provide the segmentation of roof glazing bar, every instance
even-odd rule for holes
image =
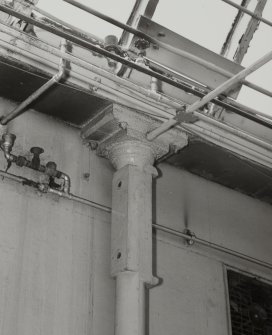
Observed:
[[[235,3],[229,0],[220,0],[240,10],[256,19],[262,22],[271,27],[272,27],[272,22],[266,19],[259,15],[253,14],[255,13],[247,9],[242,6]]]

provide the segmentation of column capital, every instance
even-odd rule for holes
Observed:
[[[107,146],[107,154],[105,155],[111,162],[114,168],[118,170],[127,165],[133,165],[138,167],[142,170],[146,169],[153,165],[156,157],[156,152],[150,144],[139,140],[129,139],[124,137],[121,141],[116,141]]]
[[[170,144],[180,149],[187,145],[187,135],[179,129],[174,128],[161,135],[153,141],[147,141],[146,134],[151,130],[159,126],[162,121],[143,112],[115,104],[112,104],[104,109],[85,126],[82,130],[81,135],[85,143],[90,143],[94,146],[95,145],[98,155],[108,158],[112,163],[114,167],[118,169],[127,164],[136,165],[142,168],[146,166],[152,166],[155,160],[168,153]]]

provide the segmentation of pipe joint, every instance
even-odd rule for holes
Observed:
[[[66,174],[62,172],[61,171],[61,175],[60,179],[63,179],[64,182],[63,187],[63,192],[67,194],[69,194],[70,193],[71,183],[70,177]]]

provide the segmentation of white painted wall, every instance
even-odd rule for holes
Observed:
[[[95,209],[49,195],[40,195],[31,189],[6,180],[0,180],[0,335],[7,335],[105,335],[113,335],[115,282],[110,277],[110,215]],[[158,233],[154,245],[156,274],[162,279],[162,284],[150,291],[150,335],[203,334],[228,334],[228,328],[223,262],[271,278],[271,272],[235,260],[199,246],[187,247],[182,240],[164,233]],[[188,227],[198,236],[270,262],[272,247],[270,242],[272,207],[268,205],[185,172],[166,165],[161,165],[162,177],[156,181],[156,223],[180,230],[184,229],[186,215]],[[31,146],[40,146],[45,149],[43,164],[52,159],[58,164],[58,168],[71,176],[73,193],[106,205],[111,206],[111,180],[113,171],[108,162],[98,157],[81,144],[78,131],[53,119],[34,112],[28,112],[16,120],[11,130],[18,136],[14,153],[26,155]],[[10,172],[37,179],[39,174],[23,168],[12,167]],[[2,99],[0,105],[0,115],[13,107]],[[90,172],[89,182],[82,177],[85,172]],[[4,168],[5,163],[1,155],[0,168]]]
[[[0,180],[0,187],[0,335],[70,335],[111,334],[114,317],[114,283],[109,274],[110,249],[109,244],[109,227],[110,215],[87,206],[49,195],[41,195],[29,188],[6,180]],[[35,112],[29,112],[17,119],[11,130],[17,137],[14,153],[27,155],[31,146],[41,146],[45,150],[42,163],[52,160],[58,164],[58,168],[71,176],[73,193],[110,206],[111,202],[111,178],[112,170],[107,161],[100,159],[82,144],[77,130]],[[10,172],[38,180],[39,173],[25,168],[11,167]],[[4,111],[10,110],[12,106],[2,101],[0,115]],[[83,174],[91,171],[90,181],[84,180]],[[6,168],[1,153],[0,169]]]
[[[161,286],[155,288],[150,291],[150,326],[152,335],[163,334],[174,335],[178,334],[195,335],[213,334],[212,335],[230,334],[228,319],[227,294],[225,283],[225,265],[232,266],[263,277],[272,281],[272,271],[250,264],[197,245],[190,247],[186,245],[183,239],[172,237],[164,233],[157,233],[157,241],[155,249],[156,257],[156,273],[163,281]],[[157,181],[156,190],[156,222],[161,225],[166,225],[181,232],[186,227],[195,233],[197,237],[219,244],[267,262],[271,262],[272,248],[271,240],[272,232],[272,207],[264,203],[188,173],[166,165],[161,165],[162,177]]]

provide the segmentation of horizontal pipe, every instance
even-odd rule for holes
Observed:
[[[243,79],[247,76],[255,71],[261,67],[272,59],[272,50],[265,55],[249,66],[222,84],[199,100],[194,103],[186,108],[186,113],[192,113],[204,106],[209,102],[232,87]],[[163,123],[161,126],[160,126],[147,134],[147,139],[151,141],[169,129],[177,124],[178,122],[175,117]]]
[[[6,125],[20,115],[25,112],[26,108],[32,104],[35,101],[43,94],[50,89],[53,85],[57,83],[64,77],[65,71],[65,62],[61,59],[58,73],[56,73],[53,77],[37,90],[21,103],[13,110],[9,113],[1,118],[0,121],[1,125]],[[62,41],[61,49],[65,49],[66,41]]]
[[[266,19],[259,15],[257,15],[253,12],[252,12],[244,7],[237,4],[232,1],[228,0],[220,0],[238,9],[254,18],[258,20],[271,27],[272,27],[272,22]]]
[[[260,93],[269,97],[272,97],[272,92],[251,82],[247,81],[244,81],[244,84],[248,87]]]
[[[75,201],[95,208],[100,209],[106,212],[111,213],[111,208],[97,203],[86,199],[75,195],[71,193],[67,193],[62,191],[60,191],[50,188],[48,188],[47,192],[50,193],[55,194],[61,197],[66,199]]]
[[[17,12],[10,8],[2,5],[0,5],[0,10],[11,15],[19,18],[38,27],[54,34],[58,36],[62,37],[87,49],[95,52],[109,58],[121,63],[131,68],[138,70],[138,71],[156,78],[162,81],[180,89],[188,93],[191,93],[201,98],[206,95],[185,84],[178,82],[168,77],[157,72],[151,70],[127,59],[117,55],[90,43],[90,42],[76,36],[70,34],[62,30],[48,25],[25,15],[21,13]],[[243,110],[235,106],[237,104],[234,102],[228,103],[216,98],[211,101],[219,106],[227,109],[235,113],[253,121],[260,124],[272,129],[272,124],[266,120],[253,113]]]
[[[153,227],[157,230],[159,230],[170,234],[179,237],[181,237],[189,241],[195,242],[202,245],[213,249],[224,253],[244,260],[255,264],[269,269],[272,270],[272,264],[267,262],[262,261],[255,258],[239,252],[208,241],[198,238],[195,236],[191,236],[173,229],[162,226],[158,224],[153,224]]]
[[[83,4],[73,0],[64,0],[64,1],[93,15],[105,21],[121,28],[141,38],[143,38],[167,50],[192,61],[229,78],[233,76],[233,73],[230,72],[219,67],[212,63],[192,54],[174,47],[168,44],[162,42],[128,25],[116,20],[93,9]],[[245,80],[240,83],[249,87],[250,87],[259,92],[272,98],[272,92],[269,91],[249,81]]]
[[[252,148],[248,147],[243,144],[237,144],[237,139],[234,139],[217,132],[213,129],[207,129],[203,128],[196,124],[184,124],[183,127],[186,130],[204,139],[212,142],[216,142],[217,145],[219,142],[221,146],[237,153],[237,149],[240,156],[244,156],[248,158],[258,162],[260,164],[267,166],[272,167],[272,157],[270,149],[263,148],[263,152],[260,152],[259,148]]]
[[[36,40],[32,39],[32,43],[43,50],[49,52],[70,62],[80,66],[95,73],[110,79],[112,80],[116,80],[118,84],[123,85],[127,89],[126,85],[133,91],[134,95],[137,92],[155,100],[156,102],[160,102],[174,108],[178,108],[182,106],[182,102],[174,101],[164,96],[157,93],[152,95],[147,89],[138,86],[122,78],[120,78],[115,75],[77,58],[78,57],[73,56],[68,53],[62,53],[57,49],[41,44],[36,43]],[[270,143],[266,142],[239,129],[226,124],[220,121],[195,111],[195,115],[204,122],[225,130],[241,138],[249,141],[254,144],[261,146],[261,147],[272,151]],[[100,83],[99,86],[102,86],[104,90],[116,95],[116,94],[122,98],[130,102],[134,105],[138,103],[138,101],[135,97],[131,97],[121,92],[116,91],[114,88],[108,87]],[[141,103],[145,109],[151,109],[155,113],[159,112],[162,113],[163,118],[169,119],[171,114],[159,109],[158,107],[149,105],[146,103]],[[0,27],[0,30],[11,34],[15,37],[17,36],[14,31],[10,31],[10,28],[6,27]],[[190,129],[183,127],[186,131],[192,132],[191,127]],[[97,84],[97,82],[88,80],[92,83]],[[27,40],[27,36],[21,36],[26,40]]]
[[[138,86],[122,78],[120,78],[115,75],[77,58],[73,56],[68,53],[62,53],[57,49],[43,45],[43,44],[34,43],[35,46],[39,47],[44,50],[64,59],[70,62],[80,66],[97,74],[116,81],[118,84],[123,85],[127,90],[127,86],[135,93],[137,92],[155,100],[156,102],[160,102],[174,108],[178,108],[182,106],[182,102],[176,102],[164,96],[157,93],[152,95],[147,89]],[[272,151],[271,144],[262,140],[243,131],[242,130],[226,124],[220,121],[195,111],[195,115],[204,122],[225,130],[241,138],[249,141],[254,144],[258,145],[264,148]],[[107,91],[111,93],[119,96],[135,105],[139,102],[135,97],[131,97],[121,92],[116,91],[114,88],[108,87],[100,83],[99,85],[103,87]],[[151,109],[154,113],[158,112],[162,113],[163,117],[168,119],[172,115],[159,109],[158,107],[149,105],[143,102],[143,106],[146,109]],[[10,28],[0,27],[0,30],[10,32]],[[15,37],[17,36],[14,31],[11,31],[11,34]],[[185,128],[188,130],[192,133],[192,129]],[[37,41],[32,38],[32,43]],[[25,40],[27,36],[23,36]],[[93,84],[97,84],[95,80]]]
[[[256,136],[251,135],[240,129],[229,125],[225,123],[221,122],[206,115],[196,112],[195,114],[198,118],[200,120],[211,125],[224,130],[234,135],[250,142],[272,152],[272,144],[265,141],[256,137]]]
[[[38,13],[46,17],[56,23],[66,27],[70,29],[73,32],[77,32],[79,36],[80,35],[83,36],[86,38],[90,39],[91,42],[102,44],[103,41],[96,36],[91,35],[85,31],[80,29],[80,28],[74,26],[69,23],[59,19],[46,11],[45,11],[38,7],[34,7],[33,10]]]
[[[62,191],[54,190],[56,189],[49,188],[47,193],[55,194],[63,198],[81,203],[104,211],[109,213],[111,212],[111,208],[97,203],[83,198],[73,194],[68,194]],[[6,178],[13,181],[20,183],[24,185],[28,185],[36,188],[39,189],[39,183],[36,182],[32,180],[19,176],[0,170],[0,175],[2,178]]]
[[[0,175],[3,179],[6,178],[14,181],[23,184],[27,181],[31,181],[26,178],[19,176],[6,172],[2,170],[0,170]]]
[[[164,103],[173,107],[178,108],[184,105],[182,101],[176,104],[170,100],[170,99],[159,93],[155,93],[145,88],[135,84],[125,79],[119,77],[107,71],[89,63],[86,61],[74,56],[68,52],[64,53],[57,49],[51,46],[47,45],[43,43],[39,43],[39,40],[32,37],[30,45],[31,44],[38,48],[50,53],[58,57],[60,57],[72,63],[106,78],[112,80],[127,89],[131,89],[133,93],[138,92],[153,100],[157,102]],[[232,111],[232,108],[236,108],[242,110],[247,110],[249,114],[261,116],[272,120],[272,117],[271,117],[265,113],[261,112],[237,102],[226,98],[224,101],[225,105],[221,106]],[[14,38],[18,38],[16,32],[10,28],[5,26],[0,26],[0,31],[1,31],[14,37]],[[29,39],[27,35],[21,35],[22,40],[29,44]],[[198,95],[200,97],[204,96],[204,93],[200,95],[199,91],[194,90],[194,95]],[[102,84],[94,81],[94,85],[105,86]],[[25,50],[17,46],[13,46],[14,49],[18,48],[21,50]],[[115,94],[120,94],[116,91],[115,89]],[[171,116],[167,113],[167,117]],[[141,102],[138,100],[139,104]]]
[[[163,231],[172,235],[183,238],[189,241],[193,241],[200,244],[230,255],[250,262],[272,270],[272,264],[262,261],[244,254],[222,246],[199,238],[195,236],[191,236],[173,229],[153,223],[152,226],[157,230]],[[55,194],[66,199],[74,201],[102,210],[106,212],[111,213],[111,208],[91,201],[72,194],[68,195],[63,192],[59,191],[49,188],[49,193]],[[31,182],[35,185],[35,182],[19,176],[0,170],[0,176],[4,177],[19,183],[24,184],[27,182]]]

